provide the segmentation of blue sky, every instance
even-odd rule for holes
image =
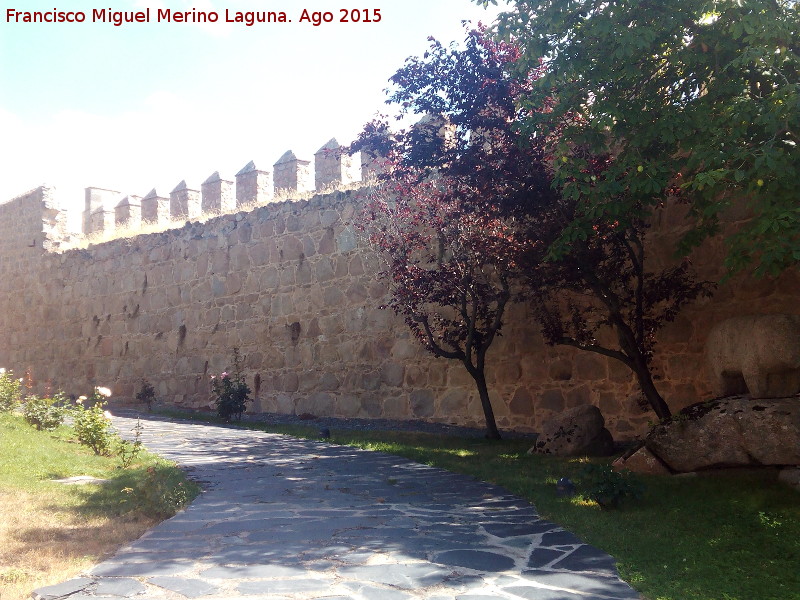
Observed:
[[[250,160],[267,169],[290,148],[300,157],[309,159],[331,137],[347,144],[373,115],[385,110],[383,88],[407,56],[424,53],[429,34],[443,41],[463,40],[462,19],[491,21],[498,9],[487,11],[466,0],[362,0],[353,3],[313,0],[0,0],[0,203],[42,184],[55,185],[61,202],[72,210],[83,209],[83,187],[96,186],[144,196],[154,186],[164,196],[184,179],[195,188],[216,170],[229,179]],[[153,22],[158,9],[216,11],[222,18],[215,24],[171,23],[133,23],[116,27],[110,23],[91,22],[93,8],[127,11],[150,9]],[[317,26],[298,22],[303,10],[332,12],[337,22],[344,7],[381,11],[380,23],[330,23]],[[7,23],[7,9],[52,11],[54,7],[60,11],[85,11],[86,23]],[[249,26],[223,23],[226,11],[284,11],[293,22]]]

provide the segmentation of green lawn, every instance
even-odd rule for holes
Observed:
[[[62,427],[53,432],[37,431],[16,414],[0,413],[0,599],[9,600],[25,598],[33,588],[67,579],[97,562],[120,546],[135,539],[160,520],[172,514],[182,502],[191,500],[199,491],[196,485],[187,481],[180,470],[156,456],[141,452],[129,468],[121,469],[119,457],[102,457],[76,442],[72,428]],[[64,485],[52,480],[81,475],[107,480],[106,484]]]
[[[646,488],[643,497],[615,510],[603,510],[579,497],[568,499],[557,497],[555,483],[559,477],[570,477],[580,485],[582,461],[526,455],[530,441],[512,440],[493,442],[471,438],[459,438],[395,432],[367,432],[333,431],[331,442],[387,452],[495,483],[532,502],[544,518],[554,521],[617,558],[621,576],[651,600],[800,600],[800,494],[775,480],[775,472],[741,471],[714,472],[695,476],[642,477]],[[317,427],[272,427],[246,426],[303,437],[316,437]]]

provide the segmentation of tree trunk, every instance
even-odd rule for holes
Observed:
[[[497,428],[493,411],[490,401],[488,390],[484,374],[482,370],[473,372],[470,368],[471,374],[475,380],[484,414],[486,425],[486,438],[494,440],[500,440],[501,436]]]
[[[628,326],[623,323],[621,318],[616,321],[617,334],[622,352],[633,362],[630,366],[637,378],[643,394],[651,407],[661,421],[668,419],[672,416],[670,409],[658,391],[652,379],[649,366],[636,341],[636,337]]]
[[[642,369],[637,369],[636,374],[642,391],[645,397],[652,408],[661,421],[668,419],[672,416],[671,410],[657,390],[650,374],[649,370],[646,366]]]

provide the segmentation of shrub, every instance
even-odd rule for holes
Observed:
[[[644,487],[640,480],[628,471],[619,472],[615,470],[608,464],[590,464],[585,465],[582,471],[582,495],[586,498],[596,502],[600,507],[605,509],[618,507],[621,502],[628,499],[637,499],[641,497]]]
[[[19,405],[21,394],[21,380],[15,379],[11,370],[0,369],[0,412],[9,412],[15,409]]]
[[[155,390],[152,384],[146,379],[142,379],[142,385],[140,391],[135,395],[136,399],[146,404],[149,412],[152,410],[152,404],[155,399]]]
[[[98,455],[106,456],[110,455],[115,435],[111,429],[111,422],[103,408],[105,403],[97,400],[90,408],[86,408],[79,404],[75,410],[73,418],[75,431],[79,442],[84,445],[89,446]],[[99,395],[95,389],[92,399]]]
[[[23,416],[28,423],[40,430],[52,431],[58,428],[63,422],[69,410],[66,404],[66,397],[61,391],[52,398],[40,398],[34,395],[27,398],[23,406]]]
[[[136,459],[142,449],[141,434],[143,428],[139,419],[137,419],[136,425],[133,429],[134,435],[134,440],[133,442],[123,439],[118,439],[118,444],[117,453],[120,458],[122,468],[128,468]]]
[[[241,360],[238,349],[234,349],[234,374],[224,372],[218,377],[212,376],[211,381],[212,393],[215,397],[215,403],[217,408],[218,416],[226,422],[230,422],[233,416],[239,421],[246,408],[246,403],[250,400],[249,395],[251,391],[245,381],[245,377],[241,372]]]

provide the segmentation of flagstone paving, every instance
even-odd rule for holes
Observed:
[[[266,433],[145,416],[142,439],[147,448],[181,465],[205,490],[185,511],[162,523],[79,578],[35,591],[34,598],[82,600],[231,598],[285,600],[489,600],[634,600],[640,596],[617,576],[614,559],[562,529],[539,518],[533,506],[498,487],[390,455]],[[114,416],[114,425],[125,435],[134,428],[135,418]]]

